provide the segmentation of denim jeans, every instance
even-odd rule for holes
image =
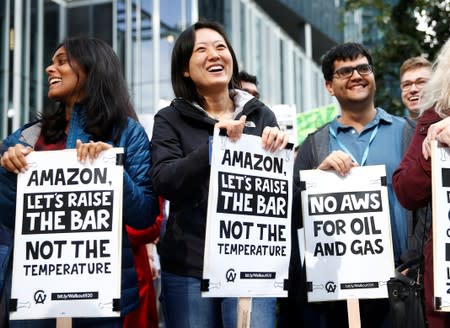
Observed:
[[[161,272],[161,292],[160,299],[163,309],[166,328],[214,328],[218,327],[233,328],[237,327],[237,310],[238,298],[218,298],[202,297],[200,289],[200,279],[172,274],[167,272]],[[251,328],[274,328],[276,319],[275,311],[276,303],[276,298],[252,298],[251,324]]]

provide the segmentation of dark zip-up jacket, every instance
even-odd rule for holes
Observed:
[[[209,141],[213,134],[214,126],[218,121],[208,116],[203,109],[181,98],[177,98],[167,107],[162,109],[155,115],[152,142],[152,180],[155,191],[171,202],[166,231],[160,243],[160,258],[162,270],[174,274],[202,278],[204,246],[205,236],[210,171],[209,156]],[[244,133],[260,136],[265,126],[278,126],[274,113],[266,106],[258,100],[238,91],[234,98],[235,104],[238,104],[235,114],[235,119],[239,119],[243,115],[247,115]]]

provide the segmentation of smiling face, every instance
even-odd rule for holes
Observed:
[[[190,77],[194,83],[198,91],[202,96],[212,92],[220,92],[224,91],[228,92],[228,85],[232,77],[233,71],[233,62],[231,54],[224,39],[219,33],[212,29],[207,28],[203,28],[195,31],[195,42],[192,54],[190,58],[188,70],[183,73],[185,77]]]
[[[363,105],[368,106],[372,105],[376,87],[373,71],[368,74],[362,75],[354,68],[352,75],[346,78],[341,78],[335,75],[333,76],[332,80],[326,82],[326,87],[330,94],[336,97],[340,104],[343,110],[352,108],[352,105]],[[362,64],[368,64],[368,59],[364,56],[360,56],[352,60],[336,60],[334,63],[334,72],[344,67],[355,67]]]
[[[55,53],[52,59],[52,64],[45,69],[48,76],[49,87],[48,96],[50,99],[62,102],[67,106],[72,107],[74,103],[79,101],[83,98],[86,79],[86,75],[83,71],[73,59],[69,62],[68,56],[64,47],[62,45]]]
[[[411,116],[413,117],[417,116],[420,107],[419,106],[420,98],[421,94],[421,90],[425,84],[431,77],[431,69],[428,67],[420,67],[420,68],[408,70],[402,75],[400,84],[401,88],[401,97],[403,103],[410,113]]]

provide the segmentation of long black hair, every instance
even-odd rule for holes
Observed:
[[[228,87],[230,89],[240,88],[239,71],[238,64],[235,53],[228,39],[224,30],[220,24],[216,22],[203,20],[198,22],[184,30],[177,39],[172,52],[171,65],[171,80],[174,93],[176,97],[180,97],[190,101],[197,102],[202,108],[205,104],[203,96],[199,94],[195,85],[190,77],[185,77],[184,74],[189,68],[189,63],[195,44],[195,32],[200,29],[206,28],[214,30],[222,36],[232,56],[233,68],[233,72]]]
[[[127,86],[121,70],[120,61],[111,47],[105,42],[95,38],[81,37],[67,38],[56,50],[64,46],[69,63],[78,77],[81,69],[86,76],[84,90],[84,98],[79,102],[86,107],[86,124],[83,128],[88,133],[92,135],[95,141],[104,141],[111,140],[117,143],[129,117],[137,120],[137,116],[132,106]],[[42,132],[46,142],[51,143],[57,142],[63,138],[67,123],[65,115],[65,105],[61,102],[55,111],[42,113]],[[78,65],[73,65],[73,60]]]

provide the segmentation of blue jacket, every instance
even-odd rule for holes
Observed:
[[[136,121],[129,119],[127,125],[121,135],[119,142],[115,144],[110,141],[105,141],[114,146],[124,148],[123,204],[122,257],[121,296],[120,305],[122,316],[136,308],[139,303],[137,281],[131,247],[128,240],[125,228],[125,224],[137,229],[142,229],[152,225],[159,211],[157,198],[153,190],[149,173],[151,166],[151,144],[143,127]],[[0,167],[0,213],[1,211],[0,222],[9,228],[14,229],[15,219],[15,204],[17,175]],[[73,110],[70,121],[66,145],[66,150],[75,148],[77,139],[87,143],[92,137],[83,130],[86,120],[84,106],[76,105]],[[3,142],[3,146],[8,147],[20,143],[26,146],[34,146],[40,134],[40,122],[35,122],[26,125],[9,136]]]

